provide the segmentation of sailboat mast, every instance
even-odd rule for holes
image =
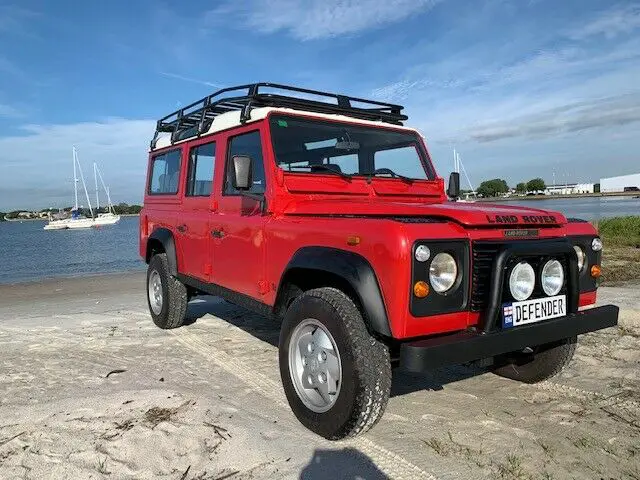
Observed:
[[[94,166],[94,180],[95,184],[96,200],[96,209],[98,212],[100,208],[99,199],[98,181],[97,174],[97,165],[94,161],[93,168]]]
[[[77,167],[79,172],[81,181],[82,181],[83,187],[88,204],[92,219],[94,215],[89,196],[82,170],[82,169],[78,159],[77,161],[77,151],[76,153]]]
[[[77,156],[76,150],[74,145],[73,150],[73,160],[74,182],[75,205],[74,210],[78,210],[79,207],[78,202],[77,181],[78,182],[76,167],[76,154]]]
[[[108,205],[108,211],[115,214],[112,203],[109,189],[106,185],[103,178],[100,170],[97,166],[97,164],[94,164],[96,169],[97,174],[104,189],[107,197]]]

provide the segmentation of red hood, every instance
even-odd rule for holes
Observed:
[[[559,212],[523,207],[511,206],[488,203],[447,202],[439,204],[410,203],[398,201],[391,202],[378,199],[371,201],[359,199],[350,199],[330,200],[324,199],[313,201],[309,200],[292,202],[284,210],[284,215],[361,215],[384,216],[424,216],[444,218],[468,226],[485,226],[498,227],[526,225],[531,226],[557,226],[567,224],[567,219]]]

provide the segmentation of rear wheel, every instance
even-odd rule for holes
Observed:
[[[341,291],[333,288],[319,288],[302,293],[291,305],[285,315],[280,336],[279,349],[280,372],[286,396],[295,415],[304,426],[327,439],[334,440],[355,436],[370,429],[381,417],[388,401],[391,384],[391,368],[388,348],[369,334],[359,311],[351,299]]]
[[[563,369],[572,359],[576,348],[577,341],[577,337],[575,336],[561,341],[536,347],[529,353],[514,353],[495,358],[495,364],[498,366],[493,369],[493,373],[503,377],[531,384],[543,381],[552,377],[560,373]]]
[[[155,324],[162,329],[169,329],[176,328],[182,325],[185,321],[188,300],[187,289],[183,284],[169,273],[168,261],[165,253],[153,255],[149,263],[147,274],[147,297],[150,313]]]

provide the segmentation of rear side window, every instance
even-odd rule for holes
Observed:
[[[210,196],[212,189],[213,177],[214,173],[215,151],[215,142],[193,147],[190,152],[187,178],[186,193],[187,196]]]
[[[177,149],[161,154],[153,158],[151,169],[151,176],[149,190],[149,194],[176,194],[178,190],[180,172],[181,150]]]
[[[229,144],[227,162],[227,174],[225,180],[224,195],[236,195],[240,193],[234,188],[230,176],[231,169],[230,167],[231,161],[234,156],[249,156],[253,159],[252,166],[253,185],[249,192],[261,194],[265,192],[265,178],[262,149],[260,131],[254,131],[231,138]]]

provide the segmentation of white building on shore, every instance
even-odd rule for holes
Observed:
[[[640,190],[640,173],[606,178],[602,178],[600,181],[600,191],[604,193],[609,192],[615,192],[634,191]]]
[[[580,183],[578,184],[570,184],[547,186],[544,192],[547,195],[568,195],[573,194],[594,193],[594,183]]]

